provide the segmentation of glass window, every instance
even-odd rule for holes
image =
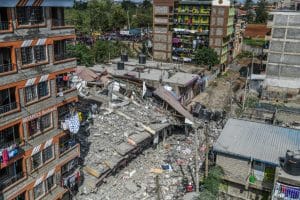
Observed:
[[[48,81],[43,81],[45,82],[40,82],[37,87],[38,89],[38,97],[41,98],[49,95],[49,92]]]
[[[28,64],[34,63],[33,62],[32,47],[22,47],[21,50],[21,55],[22,63],[23,65]]]
[[[10,146],[13,144],[20,144],[21,140],[20,139],[19,128],[19,124],[14,126],[13,126],[0,131],[0,149],[9,147]]]
[[[25,100],[27,103],[33,101],[37,99],[37,93],[36,86],[34,85],[30,86],[25,87]]]
[[[54,175],[51,176],[46,179],[46,187],[47,191],[50,191],[55,185],[54,179]]]
[[[39,198],[45,194],[45,191],[44,182],[41,182],[41,183],[34,187],[33,194],[34,192],[34,199],[38,199]]]
[[[17,16],[18,24],[21,25],[29,25],[40,24],[44,22],[44,18],[43,7],[31,7],[19,6],[21,7],[17,7]]]
[[[36,134],[40,131],[40,127],[39,118],[35,118],[37,119],[34,119],[28,122],[29,135],[31,136]]]
[[[23,193],[19,195],[15,198],[12,200],[26,200],[26,192],[23,192]]]
[[[36,169],[42,165],[41,154],[41,152],[39,152],[35,154],[31,157],[32,161],[32,169]]]
[[[53,146],[52,145],[48,147],[42,151],[43,159],[43,161],[44,163],[49,160],[53,158]]]
[[[51,113],[49,113],[41,117],[40,124],[41,130],[44,130],[51,127],[52,123],[52,120]]]
[[[44,45],[39,45],[34,47],[34,52],[35,60],[38,62],[45,61],[46,59],[46,46]]]

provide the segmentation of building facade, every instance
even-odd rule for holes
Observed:
[[[154,17],[153,40],[154,44],[153,53],[155,59],[164,60],[171,60],[182,62],[192,62],[194,61],[196,49],[202,47],[210,47],[214,49],[219,56],[220,62],[222,64],[227,64],[231,59],[233,47],[234,21],[235,9],[230,1],[207,1],[195,0],[183,1],[185,0],[170,1],[156,0],[153,5],[154,9]],[[158,22],[162,28],[162,22],[164,22],[164,37],[161,36],[162,29],[158,30]],[[162,19],[162,14],[157,15],[160,10],[164,10],[164,18]],[[165,43],[168,48],[162,47],[161,43]],[[162,52],[167,52],[167,58]]]
[[[269,99],[283,99],[292,97],[299,94],[300,88],[300,30],[299,28],[300,12],[293,11],[289,10],[290,11],[277,11],[271,13],[272,19],[268,22],[268,26],[272,29],[271,36],[266,37],[269,39],[269,48],[264,50],[267,54],[267,66],[266,71],[265,90],[263,96]]]
[[[65,7],[73,7],[73,0],[58,1],[38,0],[1,0],[0,5],[0,153],[1,157],[0,172],[0,199],[11,200],[56,199],[69,199],[69,191],[72,191],[72,186],[64,184],[67,178],[73,175],[80,176],[76,169],[77,159],[80,155],[80,147],[72,138],[68,132],[61,129],[61,122],[74,106],[77,101],[77,91],[71,82],[72,74],[76,66],[76,59],[71,56],[68,51],[68,45],[74,44],[75,38],[74,27],[68,26],[64,18]]]

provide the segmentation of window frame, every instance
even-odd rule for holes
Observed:
[[[45,26],[46,24],[45,9],[43,7],[37,6],[34,7],[30,6],[26,6],[24,7],[16,7],[15,9],[15,13],[17,24],[17,28],[21,28],[36,27]],[[30,16],[28,15],[32,15],[34,13],[34,9],[41,9],[42,13],[41,17],[42,19],[42,21],[38,23],[36,23],[30,22]],[[23,14],[24,14],[23,18],[25,18],[27,23],[26,24],[20,23],[20,17],[17,15],[21,13],[20,9],[24,9],[22,12],[25,11]]]
[[[43,180],[41,183],[37,185],[32,189],[33,193],[33,196],[34,200],[36,200],[40,199],[45,196],[46,192],[45,182]],[[39,186],[42,185],[42,188],[43,192],[41,193],[42,194],[37,197],[35,195],[35,189],[38,185]]]
[[[50,176],[45,179],[46,191],[46,192],[50,192],[52,190],[57,186],[56,183],[55,178],[55,174],[54,174]],[[49,178],[52,178],[53,182],[53,184],[51,188],[49,188],[48,181]]]
[[[24,101],[26,106],[30,105],[37,102],[41,101],[51,96],[51,92],[50,83],[51,80],[47,80],[40,82],[36,84],[30,86],[24,87],[23,91],[24,95]],[[30,101],[27,101],[26,96],[26,88],[29,87],[33,87],[31,86],[35,87],[35,92],[36,98]],[[45,96],[40,97],[39,92],[39,84],[44,83],[42,82],[46,82],[47,86],[47,95]]]
[[[27,122],[26,121],[27,131],[27,135],[29,139],[33,138],[45,133],[50,130],[53,129],[54,125],[53,111],[49,113],[45,114],[39,117],[33,119]],[[50,120],[51,124],[50,127],[48,127],[42,130],[41,127],[41,118],[44,116],[49,115],[50,113]],[[37,132],[33,134],[30,133],[30,127],[29,123],[34,120],[35,120],[39,121],[37,122],[37,126],[39,126],[39,128]]]
[[[38,169],[42,166],[43,166],[42,154],[40,150],[39,152],[38,152],[30,157],[31,161],[31,170],[34,171]],[[34,167],[33,162],[33,156],[37,156],[35,155],[39,155],[40,165],[38,165],[38,166],[34,168],[33,165]]]
[[[33,45],[25,47],[21,47],[20,49],[21,59],[22,67],[25,68],[33,65],[37,65],[45,63],[48,63],[48,45],[44,44],[42,45]],[[31,50],[30,56],[28,55],[24,56],[28,59],[29,56],[31,58],[31,62],[27,63],[24,63],[23,60],[23,55],[22,50],[27,48],[30,48]],[[37,60],[37,53],[36,55],[37,48],[42,48],[40,47],[44,47],[44,55],[45,59],[43,60]]]
[[[46,149],[50,147],[51,147],[52,157],[46,160],[44,160],[44,154],[43,154],[45,149],[40,150],[40,151],[35,154],[31,156],[30,155],[31,165],[31,172],[33,172],[37,170],[45,165],[55,159],[56,155],[55,157],[55,145],[53,144],[48,147]],[[32,157],[36,155],[39,154],[39,159],[40,157],[41,164],[35,168],[33,168],[33,161]]]
[[[49,146],[41,151],[42,153],[42,161],[44,164],[50,161],[54,158],[54,145],[53,144]],[[48,150],[50,147],[51,149],[50,148],[52,156],[50,157],[46,160],[45,159],[45,155],[44,157],[46,148]]]

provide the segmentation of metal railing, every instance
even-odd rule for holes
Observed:
[[[55,54],[54,52],[54,57],[55,61],[59,61],[64,60],[71,58],[73,58],[74,57],[72,52],[70,51],[66,51],[64,52],[59,54]]]
[[[9,22],[4,21],[0,21],[0,31],[7,30],[9,30],[11,26],[11,23]]]
[[[0,114],[2,114],[8,112],[12,110],[17,109],[17,102],[12,102],[12,103],[4,105],[1,105],[0,108]]]
[[[8,72],[13,70],[13,64],[0,64],[0,74],[3,73]]]
[[[0,191],[1,191],[7,187],[11,185],[25,176],[25,173],[24,172],[20,172],[12,176],[8,177],[2,179],[2,177],[0,177]]]
[[[52,19],[52,27],[66,27],[73,26],[74,24],[71,20],[59,19]]]
[[[78,144],[75,139],[70,139],[66,141],[64,141],[61,145],[60,143],[59,154],[62,154],[67,151],[71,149]]]

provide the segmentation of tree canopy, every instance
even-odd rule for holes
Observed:
[[[198,49],[197,50],[195,56],[195,60],[198,65],[213,66],[217,64],[219,64],[219,59],[217,54],[213,49],[206,47],[202,47]]]
[[[257,4],[256,15],[256,23],[266,23],[267,19],[268,19],[268,15],[267,8],[268,2],[265,0],[260,0],[260,2],[259,0]]]

